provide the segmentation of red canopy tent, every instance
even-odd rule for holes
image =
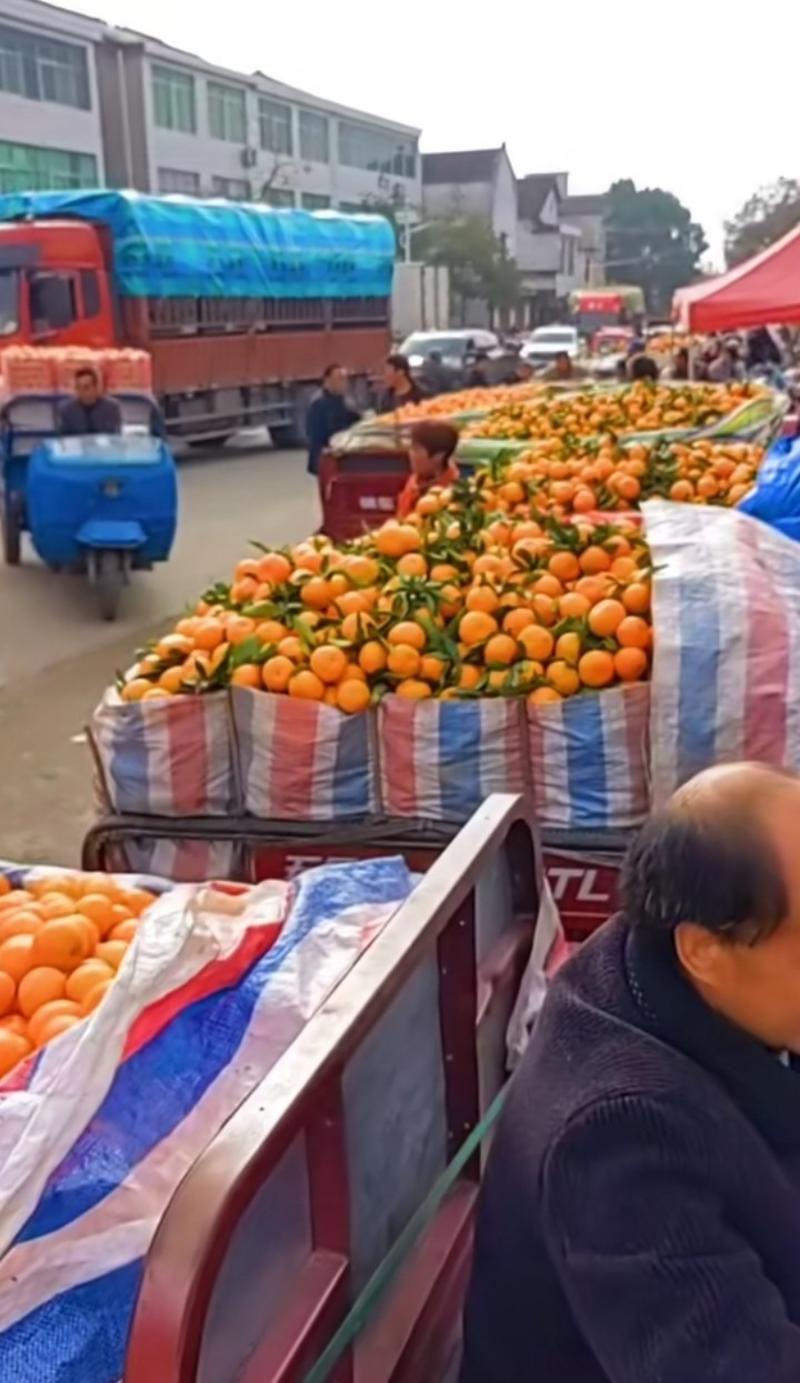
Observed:
[[[673,300],[673,314],[683,329],[700,333],[800,322],[800,224],[769,248],[724,274],[677,291]]]

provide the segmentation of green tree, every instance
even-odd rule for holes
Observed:
[[[605,220],[606,230],[606,277],[610,281],[640,285],[650,313],[663,314],[669,313],[673,292],[697,276],[701,257],[707,246],[703,230],[675,195],[660,188],[637,189],[633,180],[625,179],[613,184],[608,194]]]
[[[728,265],[733,266],[766,248],[800,223],[800,181],[781,177],[776,183],[759,188],[745,203],[738,213],[725,226],[725,252]]]
[[[503,242],[479,216],[462,216],[433,221],[414,235],[414,253],[428,262],[445,266],[449,269],[451,295],[456,307],[456,314],[463,323],[467,301],[471,299],[485,299],[494,311],[505,312],[515,304],[519,295],[520,275],[515,262],[507,253]]]

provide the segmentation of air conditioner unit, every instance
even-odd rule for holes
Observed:
[[[242,166],[246,168],[251,168],[256,165],[258,157],[258,151],[254,148],[246,147],[241,150],[240,158]]]

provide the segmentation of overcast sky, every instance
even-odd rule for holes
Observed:
[[[737,0],[522,0],[433,0],[386,4],[371,0],[335,4],[327,0],[227,0],[202,7],[190,0],[77,0],[71,7],[149,33],[217,63],[247,72],[257,69],[310,92],[421,127],[423,150],[484,147],[506,142],[517,174],[568,169],[571,192],[600,192],[619,176],[674,191],[704,226],[716,261],[721,261],[722,224],[762,182],[800,174],[800,5],[797,0],[764,0],[758,5]]]

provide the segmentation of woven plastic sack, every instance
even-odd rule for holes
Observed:
[[[390,695],[381,701],[378,712],[378,746],[383,810],[387,816],[459,822],[466,820],[491,792],[524,792],[527,782],[524,706],[519,698],[476,699],[462,702],[433,700],[414,702]]]
[[[600,829],[623,829],[638,824],[647,813],[649,802],[649,723],[650,687],[646,684],[616,687],[596,694],[584,694],[555,705],[527,706],[528,752],[537,818],[543,828]]]
[[[90,1018],[29,1060],[0,1086],[0,1252],[0,1377],[16,1383],[114,1383],[123,1376],[125,1345],[145,1255],[163,1211],[190,1164],[287,1047],[410,890],[410,875],[400,859],[324,867],[307,873],[296,887],[272,882],[234,895],[211,888],[179,887],[164,895],[149,911],[107,997]]]
[[[106,801],[114,811],[168,816],[227,815],[236,810],[238,803],[229,702],[225,693],[124,703],[114,689],[109,689],[96,709],[89,729]]]
[[[244,688],[232,688],[231,692],[239,771],[245,809],[257,817],[275,819],[328,820],[363,817],[375,811],[374,756],[370,751],[374,720],[370,714],[346,716],[333,707],[280,695],[257,692]]]
[[[716,763],[751,759],[800,770],[800,549],[793,541],[741,511],[652,501],[644,506],[645,522],[657,575],[654,584],[654,621],[656,632],[650,715],[652,795],[658,805],[695,773]]]

